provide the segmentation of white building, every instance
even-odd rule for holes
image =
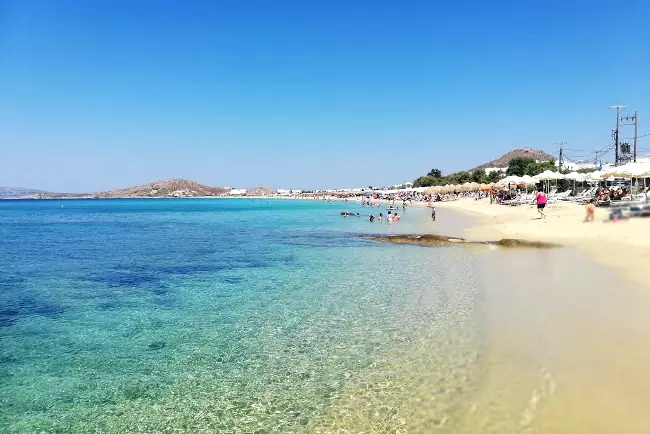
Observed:
[[[565,159],[563,163],[563,170],[576,171],[586,169],[598,169],[597,165],[593,162],[585,161],[576,161],[576,162],[566,159]],[[560,161],[556,160],[555,165],[557,167],[559,167],[559,162]]]
[[[506,173],[508,168],[508,167],[501,168],[497,167],[488,168],[490,167],[483,169],[485,170],[485,174],[488,175],[493,172],[497,172]]]
[[[247,190],[245,189],[236,189],[234,188],[227,194],[235,196],[240,196],[246,194]]]
[[[297,195],[302,193],[302,190],[284,189],[278,189],[276,190],[279,195],[288,196],[293,195]]]

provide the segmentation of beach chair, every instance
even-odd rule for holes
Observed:
[[[569,198],[568,197],[572,191],[573,190],[568,190],[566,191],[558,194],[552,197],[549,197],[548,200],[549,203],[556,203],[567,198]]]
[[[523,194],[516,197],[516,198],[509,201],[503,201],[502,204],[505,205],[515,206],[525,204],[531,201],[534,197],[534,195],[532,198],[530,194]]]
[[[573,201],[577,203],[584,203],[588,202],[592,199],[593,199],[597,188],[593,187],[583,191],[582,193],[570,199]]]

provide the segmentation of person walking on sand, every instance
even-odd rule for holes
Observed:
[[[546,217],[545,213],[543,211],[547,203],[547,196],[545,192],[540,187],[536,196],[536,200],[538,212],[540,213],[540,219],[545,219]]]
[[[587,205],[586,208],[586,216],[584,221],[587,222],[592,222],[594,221],[595,209],[595,199],[591,199]]]

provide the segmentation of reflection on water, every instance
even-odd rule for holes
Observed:
[[[97,201],[87,204],[73,202],[64,209],[0,209],[1,259],[9,272],[0,274],[0,427],[2,432],[365,432],[538,433],[650,432],[645,406],[650,383],[647,373],[650,301],[647,292],[628,287],[610,273],[591,266],[580,255],[566,250],[516,251],[467,246],[428,248],[376,244],[347,237],[348,232],[419,232],[431,226],[425,213],[408,210],[400,227],[390,228],[342,218],[333,204],[291,203],[241,205],[247,202],[139,201]],[[442,234],[463,235],[452,214],[443,214],[435,226]]]

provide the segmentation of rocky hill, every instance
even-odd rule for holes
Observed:
[[[482,169],[488,167],[498,167],[503,168],[508,166],[509,162],[512,158],[532,158],[541,161],[546,161],[555,157],[543,151],[527,147],[525,148],[516,149],[503,155],[497,159],[476,167],[475,169]]]
[[[264,186],[259,186],[251,189],[247,191],[246,195],[248,196],[263,197],[271,196],[276,193],[276,191]]]
[[[104,198],[144,197],[189,197],[212,196],[218,196],[227,193],[229,190],[223,188],[213,187],[182,179],[170,179],[172,180],[158,181],[134,187],[93,194],[94,196]]]
[[[188,197],[219,196],[227,193],[231,190],[217,187],[213,187],[182,179],[173,179],[169,180],[159,181],[128,188],[95,193],[78,194],[62,193],[41,193],[31,196],[38,198],[126,198],[179,197]]]

